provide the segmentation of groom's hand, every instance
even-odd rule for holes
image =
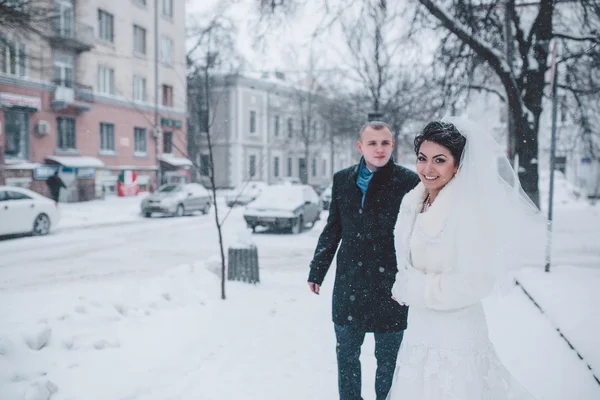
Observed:
[[[320,285],[312,282],[308,282],[309,287],[311,291],[312,292],[318,295],[320,291]]]

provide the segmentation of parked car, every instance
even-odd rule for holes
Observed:
[[[236,205],[246,205],[256,199],[260,194],[268,185],[267,183],[258,181],[254,181],[250,182],[247,182],[234,189],[226,195],[226,202],[229,207],[233,207]]]
[[[324,190],[320,196],[321,202],[321,203],[323,210],[329,210],[332,194],[332,186],[330,185]]]
[[[18,187],[6,186],[0,186],[0,235],[20,234],[29,233],[38,236],[46,235],[50,232],[51,228],[58,224],[60,217],[60,213],[57,207],[57,203],[50,199],[30,190]]]
[[[141,212],[146,217],[151,217],[153,213],[161,213],[179,217],[199,210],[205,214],[211,209],[211,198],[207,189],[198,183],[178,184],[169,184],[161,186],[158,190],[143,200],[141,204]]]
[[[321,208],[319,198],[313,188],[307,185],[296,185],[285,184],[281,185],[271,185],[264,189],[262,193],[251,203],[247,206],[244,215],[245,220],[248,225],[254,232],[257,226],[262,226],[273,229],[282,230],[288,230],[295,234],[300,233],[308,224],[311,228],[320,218],[320,214]]]

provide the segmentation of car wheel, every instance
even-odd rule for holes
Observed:
[[[45,214],[39,214],[34,221],[32,232],[34,236],[42,236],[47,235],[50,231],[50,221],[49,217]]]
[[[150,212],[145,212],[144,215],[146,218],[150,218],[152,215],[152,213]]]
[[[293,234],[297,234],[301,233],[303,226],[303,219],[304,218],[300,217],[299,218],[295,220],[291,228],[291,233]]]
[[[256,226],[254,225],[248,225],[248,226],[252,231],[254,234],[256,231]]]
[[[211,204],[209,203],[207,203],[203,209],[202,212],[204,215],[208,214],[209,211],[211,207]]]
[[[176,209],[175,214],[176,217],[180,217],[184,216],[185,212],[184,206],[181,204],[179,204]]]

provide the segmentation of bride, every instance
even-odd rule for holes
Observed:
[[[530,395],[514,379],[499,361],[491,344],[481,300],[509,284],[508,270],[533,260],[535,246],[527,246],[532,239],[543,238],[546,222],[539,211],[524,193],[512,167],[493,138],[474,128],[466,121],[452,119],[447,122],[430,122],[414,140],[417,157],[417,169],[421,183],[403,198],[395,233],[399,270],[392,292],[395,300],[404,305],[409,305],[408,327],[401,347],[393,385],[387,400],[485,400],[531,399]]]

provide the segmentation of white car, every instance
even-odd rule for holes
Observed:
[[[227,194],[226,198],[226,202],[229,207],[233,207],[236,205],[246,205],[256,199],[260,194],[268,185],[267,183],[259,181],[253,181],[244,183]]]
[[[304,229],[307,224],[311,227],[319,220],[321,208],[319,197],[312,187],[308,185],[294,185],[284,184],[282,185],[271,185],[264,189],[260,196],[246,207],[244,214],[244,218],[249,228],[255,231],[257,226],[263,226],[271,229],[284,230],[288,230],[294,234],[298,234]]]
[[[151,217],[153,213],[161,213],[179,217],[189,214],[196,211],[200,211],[204,214],[208,213],[211,207],[211,197],[208,190],[198,183],[188,183],[186,184],[168,184],[160,187],[158,191],[145,198],[141,203],[141,213],[146,217]]]
[[[47,235],[53,227],[58,224],[60,217],[60,213],[54,201],[30,190],[18,187],[8,186],[0,186],[0,235],[6,235],[30,233],[37,236]]]

